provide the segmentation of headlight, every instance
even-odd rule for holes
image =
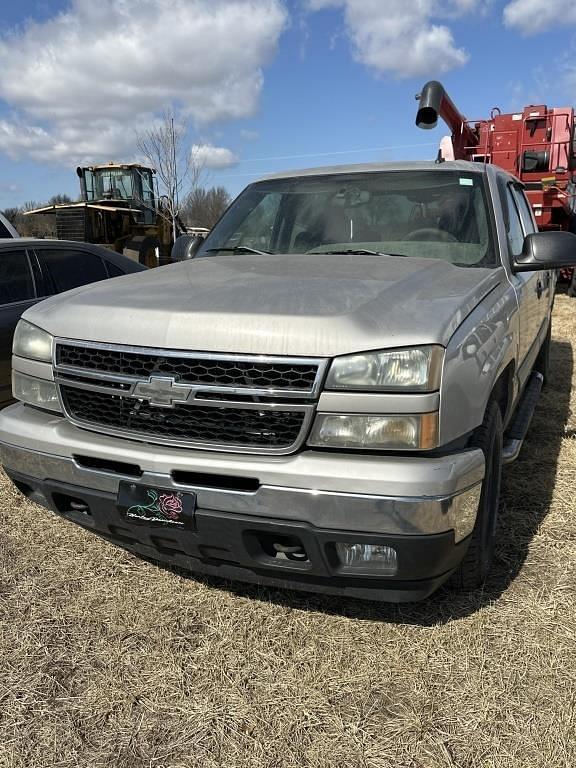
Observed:
[[[13,354],[17,356],[47,362],[52,362],[53,339],[52,335],[26,321],[21,319],[16,326],[13,342]]]
[[[14,398],[32,406],[53,411],[61,412],[61,407],[54,382],[29,376],[17,371],[12,371],[12,392]]]
[[[319,414],[316,418],[308,444],[315,447],[362,449],[368,450],[381,449],[430,449],[438,446],[438,413],[434,412],[414,415],[357,415]]]
[[[326,384],[326,389],[369,390],[399,390],[419,392],[436,391],[439,387],[444,349],[435,345],[421,347],[351,355],[337,358],[332,362]]]

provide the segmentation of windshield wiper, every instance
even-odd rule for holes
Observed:
[[[309,251],[309,253],[322,253],[334,255],[342,254],[347,255],[349,254],[354,255],[366,255],[389,256],[403,256],[406,254],[400,254],[386,253],[378,251],[367,249],[341,249],[343,250],[323,251]]]
[[[205,252],[215,252],[219,251],[237,253],[250,253],[262,255],[269,255],[272,253],[268,251],[258,250],[247,246],[239,245],[232,247],[210,248]]]

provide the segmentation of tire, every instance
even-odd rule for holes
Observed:
[[[159,240],[155,237],[149,236],[145,238],[140,247],[139,258],[139,263],[151,268],[158,266],[159,261],[157,255],[157,250],[160,246]]]
[[[486,464],[486,473],[482,485],[480,501],[475,525],[467,552],[454,576],[454,585],[465,591],[473,590],[483,585],[489,573],[493,557],[501,487],[503,438],[502,433],[502,417],[499,405],[494,401],[489,402],[482,425],[478,428],[471,446],[479,448],[484,452]]]
[[[123,250],[123,254],[135,261],[148,267],[153,267],[158,266],[158,261],[156,255],[156,249],[160,247],[158,239],[153,236],[137,235],[127,242]]]
[[[539,373],[543,376],[543,387],[545,387],[549,378],[550,357],[551,335],[551,323],[550,325],[547,334],[538,355],[534,364],[533,370]]]

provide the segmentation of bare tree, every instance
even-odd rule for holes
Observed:
[[[52,196],[49,200],[47,205],[52,205],[67,204],[72,203],[71,197],[64,193],[59,193]]]
[[[22,236],[45,238],[52,238],[56,237],[56,221],[54,216],[41,214],[25,215],[25,213],[40,208],[50,205],[68,203],[72,202],[71,198],[66,194],[60,193],[51,197],[47,203],[43,203],[36,201],[27,201],[22,206],[5,209],[4,214]]]
[[[31,211],[45,206],[45,204],[37,201],[31,200],[32,201],[27,201],[23,203],[22,207],[22,211],[25,212]]]
[[[176,239],[178,229],[177,225],[180,209],[180,199],[183,189],[190,184],[196,186],[202,172],[202,168],[198,157],[194,157],[186,141],[187,127],[186,123],[176,120],[172,111],[167,110],[157,125],[144,131],[137,136],[137,146],[139,150],[156,170],[161,194],[164,198],[168,216],[172,222],[173,238]]]
[[[25,237],[48,238],[52,238],[56,237],[56,223],[55,216],[38,214],[24,215],[27,212],[43,207],[45,204],[34,201],[28,201],[23,204],[15,225],[20,235]]]
[[[231,198],[227,190],[222,186],[212,187],[208,189],[198,186],[190,191],[186,198],[182,207],[182,215],[188,225],[192,226],[212,228],[231,202]]]
[[[21,209],[18,207],[10,207],[1,211],[6,218],[13,226],[17,227],[17,223],[21,215]]]

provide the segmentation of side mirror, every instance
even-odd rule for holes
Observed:
[[[512,267],[514,273],[541,270],[551,270],[572,267],[576,267],[576,235],[565,231],[545,231],[526,235],[524,240],[522,252],[519,256],[514,257]]]
[[[171,261],[175,262],[193,259],[204,240],[204,238],[198,235],[181,235],[174,242],[171,252]]]

